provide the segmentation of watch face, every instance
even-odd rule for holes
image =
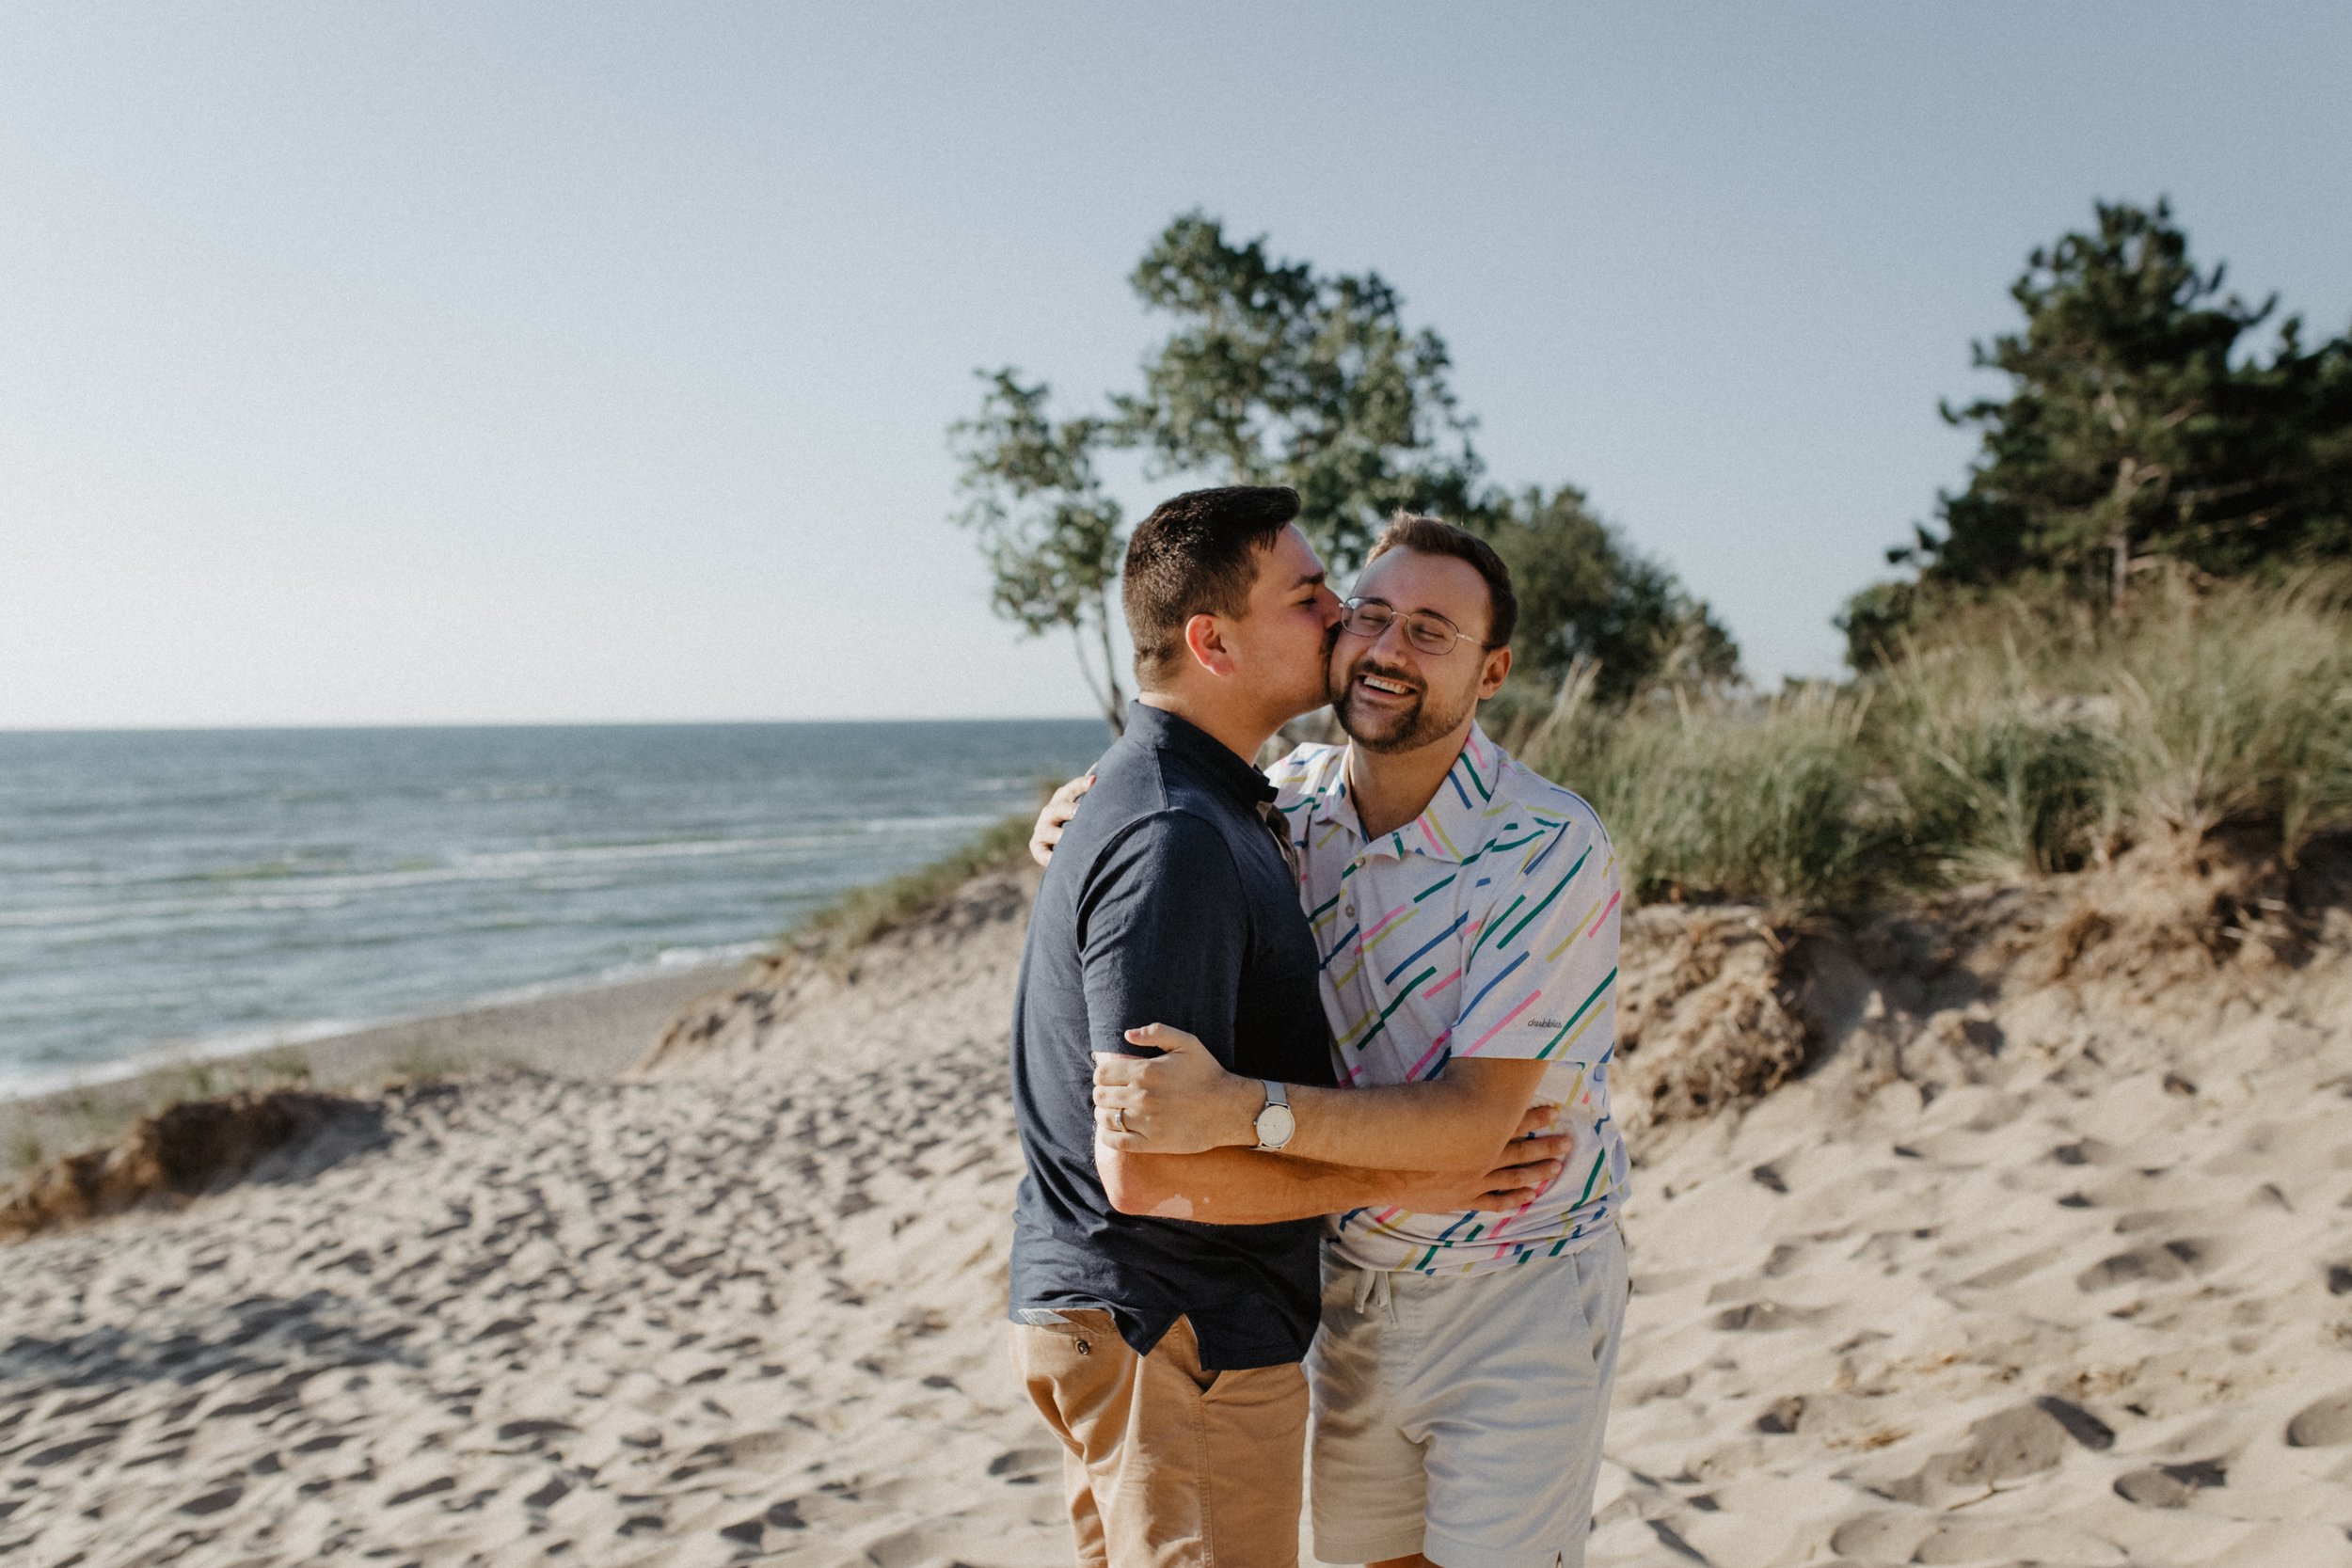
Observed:
[[[1268,1104],[1260,1113],[1255,1123],[1260,1146],[1265,1148],[1280,1148],[1289,1141],[1295,1130],[1295,1118],[1291,1108],[1286,1105]]]

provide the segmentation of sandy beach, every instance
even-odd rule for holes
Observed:
[[[636,1069],[609,1080],[516,1067],[366,1099],[334,1132],[272,1155],[227,1191],[12,1243],[0,1254],[0,1555],[45,1564],[542,1563],[1049,1564],[1070,1560],[1054,1454],[1012,1384],[1001,1353],[1006,1223],[1016,1175],[1001,1046],[1028,881],[992,873],[923,919],[834,964],[801,961],[760,972],[685,1010]],[[1618,1095],[1637,1150],[1633,1300],[1590,1560],[1597,1564],[2320,1564],[2352,1560],[2352,928],[2341,885],[2309,879],[2216,913],[2227,868],[2127,866],[2032,887],[1979,890],[1856,927],[1777,923],[1767,911],[1647,909],[1628,926],[1628,1037]]]

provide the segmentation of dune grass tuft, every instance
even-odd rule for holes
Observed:
[[[1844,902],[1867,881],[1883,828],[1869,800],[1873,783],[1856,763],[1855,746],[1867,705],[1847,694],[1804,689],[1770,701],[1748,703],[1682,696],[1614,713],[1577,703],[1573,711],[1556,713],[1549,740],[1529,756],[1532,766],[1588,796],[1609,824],[1626,882],[1638,897],[1724,897],[1805,904]]]

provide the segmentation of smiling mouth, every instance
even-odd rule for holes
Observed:
[[[1364,672],[1357,676],[1355,683],[1358,688],[1380,696],[1406,697],[1416,694],[1416,688],[1403,682]]]

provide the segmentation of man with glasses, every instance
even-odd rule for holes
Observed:
[[[1112,1151],[1197,1157],[1240,1146],[1344,1166],[1457,1168],[1490,1161],[1532,1106],[1550,1109],[1574,1149],[1560,1181],[1505,1214],[1385,1203],[1347,1208],[1327,1219],[1321,1328],[1310,1356],[1315,1555],[1326,1561],[1501,1568],[1581,1561],[1628,1282],[1619,1220],[1628,1164],[1608,1103],[1607,1067],[1613,1053],[1619,895],[1612,845],[1589,805],[1504,754],[1476,724],[1475,709],[1506,677],[1516,605],[1506,567],[1483,540],[1433,518],[1400,516],[1378,540],[1342,617],[1327,676],[1346,747],[1301,746],[1272,769],[1315,946],[1337,1086],[1268,1083],[1229,1071],[1184,1033],[1161,1024],[1128,1031],[1128,1040],[1163,1055],[1097,1055],[1097,1139]],[[1181,1158],[1161,1167],[1170,1197],[1191,1188]],[[1048,848],[1069,795],[1040,824]]]

